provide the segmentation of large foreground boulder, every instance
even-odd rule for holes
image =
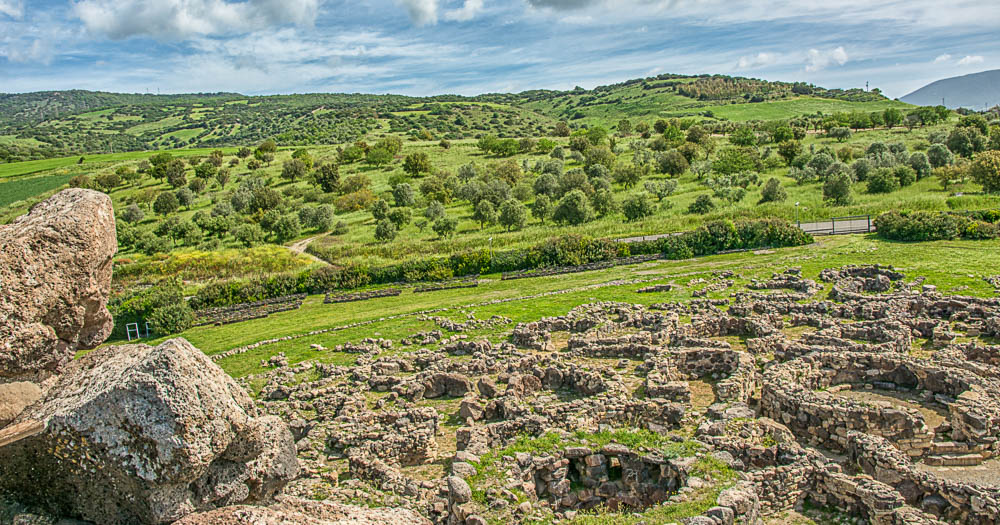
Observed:
[[[107,195],[92,190],[68,189],[33,207],[29,213],[0,228],[0,364],[0,382],[22,379],[37,381],[57,371],[70,360],[78,349],[92,348],[106,339],[114,326],[106,306],[112,277],[112,258],[117,249],[115,223],[111,200]]]
[[[261,417],[248,395],[203,353],[183,339],[172,339],[158,346],[130,345],[101,348],[69,364],[56,384],[40,400],[23,411],[13,424],[35,421],[45,424],[43,432],[0,448],[0,491],[9,491],[19,501],[44,508],[56,515],[77,517],[104,524],[133,523],[169,523],[191,513],[236,504],[268,500],[299,473],[295,446],[287,425],[276,417]]]
[[[340,504],[326,501],[312,501],[284,496],[280,498],[278,503],[269,507],[235,506],[190,515],[174,525],[368,525],[430,525],[430,521],[410,510],[401,508],[372,508]]]

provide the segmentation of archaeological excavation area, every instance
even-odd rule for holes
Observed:
[[[881,265],[840,265],[807,277],[798,267],[769,268],[766,279],[723,270],[656,283],[616,283],[651,300],[645,303],[597,300],[568,305],[559,315],[514,322],[512,314],[478,314],[475,306],[414,315],[425,328],[396,338],[378,331],[331,346],[279,337],[209,356],[184,339],[100,346],[112,329],[105,309],[115,246],[111,201],[97,192],[67,189],[0,231],[0,275],[5,286],[0,311],[8,329],[0,335],[0,514],[20,523],[56,523],[59,518],[114,524],[363,523],[442,524],[593,523],[778,524],[790,512],[819,508],[824,515],[883,525],[1000,524],[1000,298],[943,294],[921,276]],[[400,295],[392,289],[328,295],[326,307],[376,311],[379,302]],[[258,370],[234,380],[216,364],[222,359],[259,359]],[[313,358],[291,359],[281,350],[297,344]],[[220,323],[240,311],[214,311]],[[678,289],[690,295],[683,301],[665,297]]]

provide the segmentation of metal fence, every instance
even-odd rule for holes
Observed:
[[[857,216],[836,217],[826,221],[803,223],[797,225],[804,231],[813,235],[830,235],[845,234],[868,233],[876,231],[869,215],[861,215]]]

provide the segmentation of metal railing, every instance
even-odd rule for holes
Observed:
[[[869,233],[875,231],[870,215],[859,215],[855,216],[837,217],[824,221],[804,223],[798,223],[798,226],[804,231],[813,235],[831,235],[846,234]]]

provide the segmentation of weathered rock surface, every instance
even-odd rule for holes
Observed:
[[[0,427],[3,427],[15,418],[28,406],[36,401],[42,394],[40,387],[31,382],[16,382],[12,383],[0,384]]]
[[[287,425],[275,416],[259,417],[252,401],[242,389],[204,354],[183,339],[172,339],[158,346],[128,345],[101,349],[71,363],[43,399],[23,411],[15,422],[34,420],[44,423],[45,431],[0,449],[0,490],[10,491],[19,501],[40,506],[55,514],[73,516],[101,523],[168,523],[196,511],[268,499],[299,473],[295,445]]]
[[[37,205],[27,214],[0,228],[0,324],[5,328],[0,331],[0,381],[23,380],[39,380],[66,365],[78,349],[92,348],[106,339],[113,327],[111,315],[106,308],[112,273],[112,258],[117,249],[115,223],[110,197],[99,192],[79,189],[68,189]]]
[[[190,515],[175,523],[175,525],[360,525],[380,525],[384,524],[405,525],[429,525],[430,522],[411,510],[399,508],[371,508],[340,504],[326,501],[313,501],[289,497],[280,497],[278,503],[269,507],[233,506]]]

